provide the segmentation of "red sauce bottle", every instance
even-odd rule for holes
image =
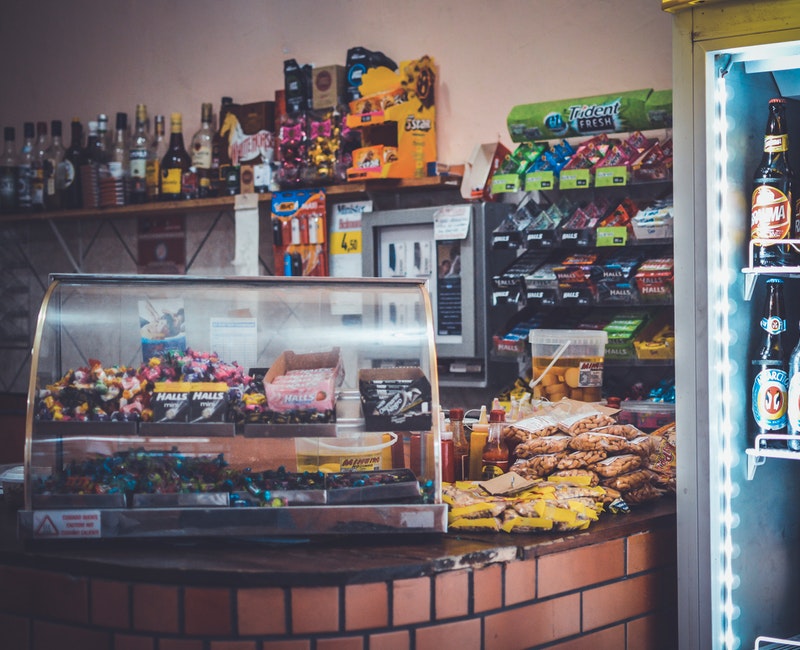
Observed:
[[[483,450],[481,480],[489,480],[508,471],[509,465],[509,451],[502,437],[505,420],[505,409],[493,409],[490,413],[488,438]]]

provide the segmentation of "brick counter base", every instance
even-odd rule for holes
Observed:
[[[527,548],[518,560],[444,571],[428,576],[329,586],[253,587],[209,587],[116,580],[0,564],[0,648],[6,650],[321,650],[510,650],[530,648],[554,650],[672,650],[677,647],[675,529],[672,525],[554,553],[539,553]]]

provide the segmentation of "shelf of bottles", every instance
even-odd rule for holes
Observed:
[[[179,214],[229,209],[234,210],[237,194],[217,197],[174,201],[161,201],[108,208],[87,208],[0,214],[0,223],[19,222],[30,220],[106,218],[106,219]],[[344,197],[369,194],[373,192],[384,192],[423,189],[456,189],[460,186],[461,178],[453,176],[434,176],[415,179],[377,179],[368,181],[350,182],[337,185],[324,186],[327,196]],[[272,193],[258,193],[258,204],[270,205]]]
[[[746,449],[747,459],[747,480],[753,480],[757,467],[765,464],[768,458],[774,458],[794,460],[800,460],[800,435],[763,433],[756,436],[752,447]],[[759,276],[776,277],[793,277],[800,278],[800,266],[760,266],[756,264],[756,246],[786,245],[795,247],[800,251],[800,239],[787,239],[775,240],[754,238],[749,241],[748,260],[748,265],[742,269],[745,281],[744,298],[749,301],[752,297],[756,282]],[[791,449],[792,446],[797,446],[798,450]]]
[[[783,239],[779,240],[769,239],[757,239],[755,238],[750,240],[748,254],[748,265],[742,269],[745,278],[744,295],[745,300],[751,300],[757,278],[761,275],[769,276],[792,277],[800,277],[800,265],[796,266],[760,266],[755,263],[755,246],[789,245],[800,251],[800,239]]]

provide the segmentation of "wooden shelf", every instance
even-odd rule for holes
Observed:
[[[121,219],[129,218],[225,210],[234,208],[236,196],[224,196],[212,198],[181,201],[169,201],[148,203],[110,208],[87,208],[68,210],[7,214],[0,215],[0,223],[11,223],[40,220]],[[419,190],[460,189],[461,177],[455,176],[433,176],[416,179],[378,179],[327,186],[320,186],[328,196],[342,198],[380,192]],[[272,193],[259,194],[259,204],[271,202]]]

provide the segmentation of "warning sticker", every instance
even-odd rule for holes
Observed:
[[[101,516],[99,510],[55,510],[51,511],[33,511],[33,533],[35,538],[72,538],[101,537]]]

